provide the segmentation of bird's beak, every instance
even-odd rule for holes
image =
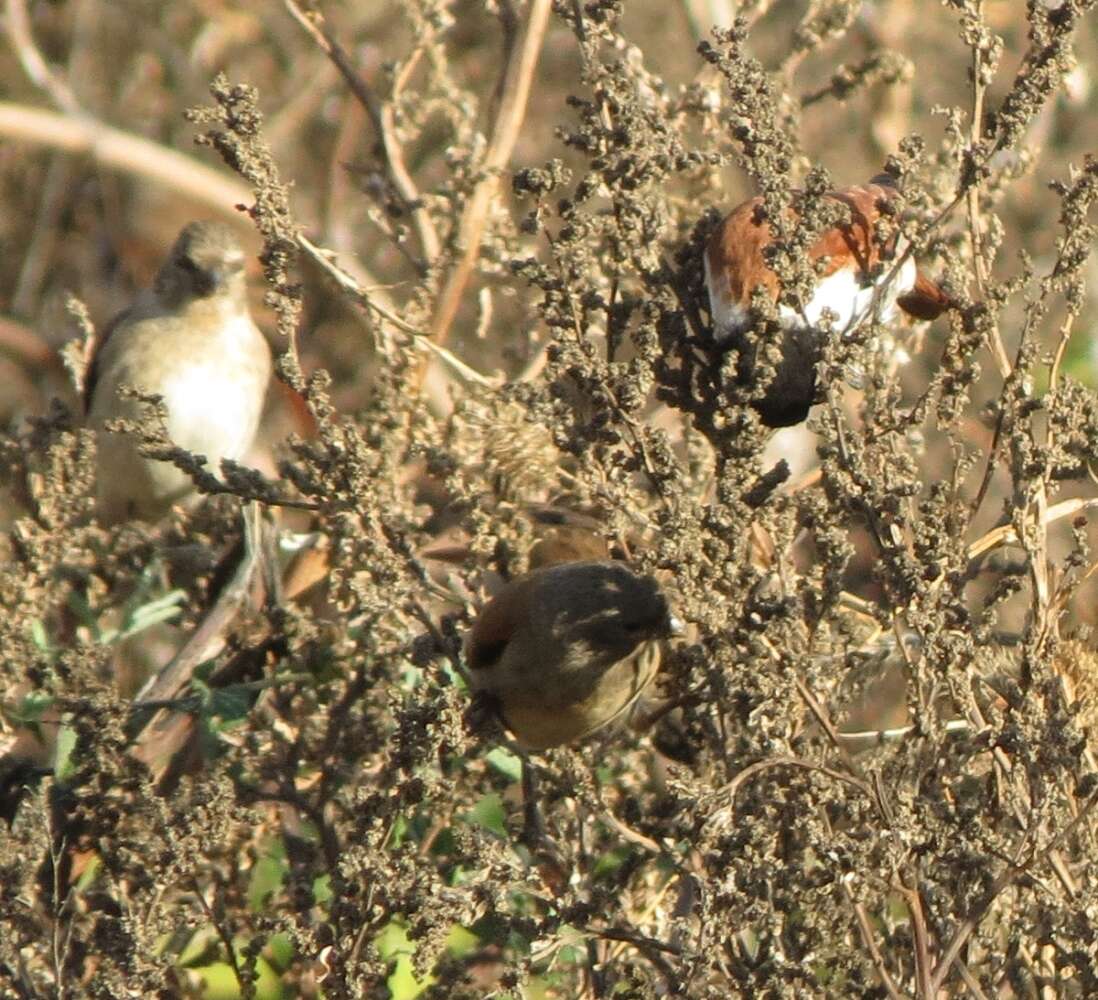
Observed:
[[[681,619],[674,615],[669,615],[667,619],[666,626],[667,633],[673,637],[681,636],[685,631],[685,624]]]

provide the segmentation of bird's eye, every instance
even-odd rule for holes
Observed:
[[[195,273],[199,270],[198,266],[189,256],[182,256],[177,259],[177,263],[180,268],[191,273]]]

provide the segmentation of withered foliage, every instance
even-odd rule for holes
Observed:
[[[906,2],[745,3],[726,29],[709,30],[690,1],[658,16],[617,0],[384,5],[287,4],[266,21],[245,4],[135,18],[138,49],[176,60],[91,74],[131,117],[114,123],[182,147],[177,111],[209,83],[210,98],[186,114],[199,139],[248,184],[283,384],[269,423],[267,474],[238,467],[218,479],[164,439],[154,400],[137,436],[215,495],[159,524],[100,529],[93,521],[94,439],[61,404],[15,421],[1,437],[0,689],[4,690],[0,855],[0,993],[19,997],[216,996],[437,997],[1098,996],[1098,840],[1090,470],[1098,447],[1098,406],[1082,375],[1097,309],[1090,289],[1098,163],[1085,157],[1093,2],[947,3],[916,24]],[[518,572],[564,509],[665,585],[689,634],[670,646],[645,718],[532,761],[543,838],[527,837],[518,761],[500,729],[469,711],[460,638],[485,598]],[[828,344],[820,369],[826,395],[804,428],[772,438],[751,405],[771,378],[780,329],[760,296],[755,382],[710,347],[700,248],[726,208],[755,192],[778,235],[769,260],[794,308],[813,288],[807,247],[839,217],[827,189],[864,180],[886,165],[904,184],[903,234],[960,306],[933,326],[874,326]],[[26,258],[0,275],[17,319],[47,325],[61,280],[79,266],[59,235],[138,197],[116,178],[70,204],[63,192],[77,169],[58,156],[43,182],[0,154],[5,199],[23,219]],[[89,64],[90,1],[70,23],[53,8],[31,26],[54,60],[66,53],[77,99],[112,106],[78,75]],[[183,648],[194,655],[187,685],[150,701],[141,685]],[[245,501],[276,511],[281,552],[240,531]],[[250,557],[283,577],[261,597],[237,571]],[[8,62],[35,68],[16,3]],[[66,112],[55,70],[31,79]]]

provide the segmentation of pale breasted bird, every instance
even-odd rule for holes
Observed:
[[[763,423],[772,427],[788,426],[804,420],[812,403],[819,401],[816,370],[823,346],[825,309],[832,315],[832,332],[843,336],[874,316],[882,323],[891,320],[897,306],[916,319],[932,320],[954,304],[949,295],[919,270],[911,255],[904,257],[906,242],[885,218],[898,212],[899,191],[892,176],[884,172],[863,185],[828,192],[825,197],[847,206],[850,218],[822,231],[808,251],[809,262],[818,266],[818,279],[811,297],[799,310],[784,303],[778,304],[778,318],[783,331],[780,346],[782,359],[763,396],[753,403]],[[751,296],[760,285],[775,303],[779,298],[779,279],[766,261],[765,250],[773,241],[772,229],[762,216],[762,198],[754,198],[733,209],[710,236],[703,259],[715,343],[745,352],[741,375],[751,379],[755,358],[743,335],[752,327]]]
[[[85,388],[88,424],[98,431],[98,510],[101,523],[110,524],[129,518],[156,519],[193,492],[192,479],[171,463],[140,457],[133,437],[103,431],[106,421],[122,418],[140,419],[144,410],[138,401],[120,397],[119,388],[127,384],[142,392],[161,396],[167,410],[167,431],[174,444],[207,458],[211,473],[220,474],[222,459],[241,460],[253,444],[271,372],[270,348],[249,313],[244,269],[245,255],[231,228],[217,222],[193,222],[183,228],[150,288],[142,291],[131,306],[112,321],[97,345],[88,370]]]
[[[484,606],[466,638],[465,654],[472,687],[495,708],[503,724],[526,749],[541,750],[579,740],[624,715],[656,676],[661,657],[661,641],[683,631],[657,582],[616,561],[568,562],[536,570],[510,583]]]

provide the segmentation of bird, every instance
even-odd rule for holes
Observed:
[[[560,503],[530,503],[506,504],[508,509],[497,508],[497,512],[529,530],[529,539],[524,531],[522,541],[529,545],[497,545],[494,559],[500,566],[504,579],[509,579],[516,569],[516,563],[532,570],[560,563],[607,560],[621,557],[627,550],[623,544],[616,542],[612,545],[604,538],[600,522],[596,516]],[[476,558],[471,537],[459,524],[445,524],[452,512],[444,510],[441,517],[432,518],[437,536],[418,551],[419,557],[432,562],[459,564]],[[445,527],[438,528],[440,521]]]
[[[597,560],[555,564],[537,569],[509,583],[482,608],[465,639],[465,659],[472,689],[495,709],[500,719],[522,749],[538,751],[578,741],[616,720],[628,711],[655,677],[661,658],[661,640],[683,633],[683,623],[672,614],[669,603],[655,579],[637,573],[621,561]]]
[[[142,418],[141,402],[118,394],[122,385],[162,397],[167,413],[167,432],[175,445],[205,457],[216,475],[223,459],[240,460],[252,445],[259,423],[272,366],[270,347],[249,313],[244,267],[245,255],[233,231],[224,223],[196,220],[182,229],[150,287],[140,292],[131,306],[109,323],[90,360],[85,385],[86,423],[98,432],[98,519],[107,526],[134,518],[154,521],[195,491],[190,477],[171,463],[140,456],[137,442],[127,434],[103,433],[109,420]]]
[[[528,565],[531,570],[572,562],[591,560],[609,560],[612,554],[606,540],[588,527],[581,524],[564,522],[545,528],[531,547],[528,556]]]
[[[811,297],[799,310],[785,303],[778,304],[778,320],[782,328],[781,355],[774,378],[761,397],[752,403],[764,424],[776,428],[803,422],[811,405],[819,401],[816,368],[823,347],[825,310],[833,316],[831,330],[840,335],[849,333],[874,315],[881,323],[891,320],[897,306],[916,319],[931,321],[956,304],[951,297],[917,267],[896,227],[882,221],[896,213],[901,192],[891,174],[880,173],[865,184],[830,191],[824,196],[849,208],[849,218],[823,230],[808,251],[809,262],[817,266],[818,279]],[[753,328],[752,295],[760,285],[775,303],[779,301],[779,279],[767,262],[765,250],[774,241],[773,231],[762,214],[763,198],[755,197],[734,208],[713,231],[703,252],[703,267],[710,308],[714,346],[721,349],[736,348],[746,355],[739,375],[749,382],[755,368],[755,352],[743,336]]]
[[[624,547],[617,543],[612,547],[603,536],[601,523],[597,517],[581,510],[559,504],[526,504],[524,512],[532,527],[535,540],[527,555],[527,565],[530,570],[571,562],[596,561],[608,561],[622,554]]]

